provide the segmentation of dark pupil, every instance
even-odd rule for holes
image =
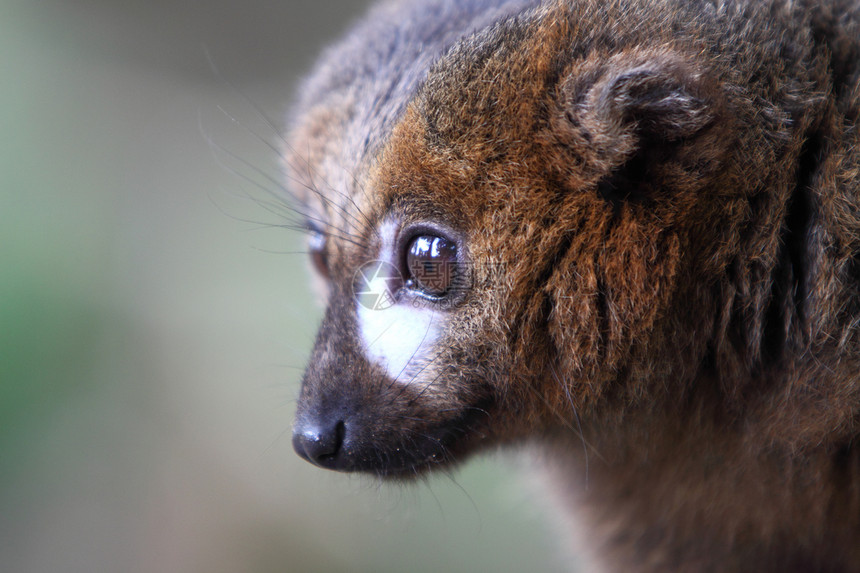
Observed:
[[[406,257],[407,266],[412,284],[427,294],[434,296],[443,296],[452,285],[456,263],[456,244],[438,236],[422,235],[414,238],[411,243]]]

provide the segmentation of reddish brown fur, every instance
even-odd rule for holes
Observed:
[[[589,542],[602,563],[620,571],[860,571],[860,450],[854,445],[860,404],[858,325],[860,321],[860,89],[858,5],[767,2],[723,4],[593,1],[548,3],[455,42],[412,90],[396,96],[389,115],[366,109],[360,94],[346,89],[319,92],[294,134],[298,178],[321,193],[304,193],[307,208],[331,228],[326,248],[332,275],[330,305],[303,387],[300,421],[336,402],[374,431],[354,448],[401,461],[355,467],[387,475],[409,473],[492,444],[531,441],[546,450],[547,465],[571,510],[585,517]],[[378,254],[377,224],[395,215],[402,226],[431,220],[455,231],[480,274],[474,288],[445,317],[444,339],[426,385],[397,387],[361,355],[350,289],[356,268]],[[446,446],[439,452],[413,436],[424,433]],[[420,453],[404,461],[391,451],[413,447]],[[502,281],[487,274],[490,268],[504,268]],[[488,415],[459,419],[471,408]],[[370,125],[381,130],[365,140]]]

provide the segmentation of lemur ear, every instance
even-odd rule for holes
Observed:
[[[561,85],[560,99],[564,114],[564,125],[555,124],[568,134],[565,138],[576,153],[596,170],[607,173],[600,192],[616,198],[626,198],[648,187],[660,184],[657,180],[669,175],[659,173],[661,166],[674,159],[687,163],[682,157],[698,154],[691,146],[702,147],[696,139],[718,120],[720,92],[705,74],[676,54],[663,52],[642,53],[624,53],[599,62],[587,62],[576,68]]]
[[[675,53],[647,52],[617,55],[603,62],[585,65],[570,76],[562,85],[564,105],[568,108],[568,119],[597,135],[620,137],[631,131],[643,136],[657,137],[669,141],[690,137],[709,125],[714,119],[716,110],[713,102],[714,90],[703,73]]]
[[[611,69],[606,78],[594,85],[589,94],[589,105],[596,121],[611,129],[625,129],[631,127],[641,136],[656,137],[669,141],[690,137],[708,125],[713,119],[711,108],[699,82],[700,76],[683,66],[683,62],[661,59],[619,69]]]

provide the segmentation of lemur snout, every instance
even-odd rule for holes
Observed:
[[[345,426],[344,421],[321,416],[316,420],[303,420],[297,423],[293,432],[293,446],[295,450],[301,457],[314,464],[324,468],[336,470],[346,469],[346,458],[342,453],[342,448],[345,432]]]

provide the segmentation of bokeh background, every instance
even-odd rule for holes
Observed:
[[[0,0],[0,571],[49,573],[148,572],[164,573],[458,571],[560,571],[564,562],[542,500],[514,457],[484,456],[458,471],[406,487],[317,470],[294,456],[289,437],[299,378],[320,313],[307,284],[301,237],[283,227],[283,214],[262,204],[277,172],[277,136],[259,110],[280,126],[298,78],[309,69],[317,53],[366,8],[365,3],[303,0]]]

